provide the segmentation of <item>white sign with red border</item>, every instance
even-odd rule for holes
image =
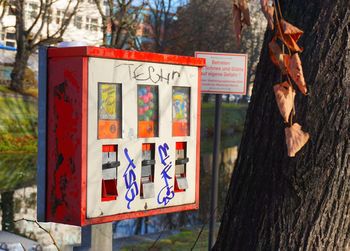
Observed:
[[[246,95],[247,66],[247,62],[248,58],[247,54],[222,53],[206,52],[195,52],[195,57],[202,58],[206,58],[206,66],[202,68],[202,81],[201,79],[202,86],[201,91],[202,93],[223,94],[231,94]]]

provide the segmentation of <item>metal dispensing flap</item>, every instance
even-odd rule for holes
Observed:
[[[181,177],[180,175],[176,175],[177,183],[179,189],[184,190],[182,189],[187,189],[188,187],[188,183],[186,177]]]
[[[176,175],[180,175],[185,173],[185,166],[183,165],[177,165],[175,168],[175,173]]]
[[[146,176],[148,177],[153,174],[152,173],[151,169],[152,169],[150,165],[146,165],[148,166],[142,166],[141,171],[141,175],[142,177]]]
[[[102,179],[107,180],[113,179],[117,179],[117,169],[113,168],[109,168],[111,169],[104,169],[102,172]]]
[[[153,198],[154,196],[154,183],[152,182],[144,182],[146,183],[142,183],[143,193],[143,198],[145,199],[149,198]]]

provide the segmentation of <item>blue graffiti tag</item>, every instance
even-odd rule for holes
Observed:
[[[171,178],[168,173],[170,170],[172,166],[172,162],[167,163],[166,161],[170,156],[168,153],[169,147],[165,142],[164,144],[158,147],[158,149],[160,157],[161,162],[164,167],[161,173],[161,177],[164,181],[165,185],[164,186],[160,191],[157,198],[158,204],[162,204],[167,205],[174,196],[175,194],[173,190],[173,186],[169,186],[169,182],[168,181],[173,178]]]
[[[138,185],[137,184],[136,179],[136,175],[134,171],[134,170],[136,167],[136,166],[133,161],[130,157],[127,148],[124,148],[124,152],[126,159],[127,157],[128,163],[129,163],[127,168],[123,175],[125,184],[127,189],[127,191],[125,195],[125,199],[128,201],[127,208],[130,209],[130,204],[136,197],[139,193]]]

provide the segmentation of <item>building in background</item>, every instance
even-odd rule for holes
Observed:
[[[63,41],[78,41],[83,42],[89,45],[101,45],[103,35],[101,29],[102,20],[93,0],[80,0],[80,4],[76,13],[63,36]],[[16,33],[15,26],[16,18],[14,14],[8,6],[3,9],[3,6],[0,6],[0,13],[4,12],[3,18],[0,21],[0,46],[5,47],[5,49],[16,48]],[[64,0],[58,0],[52,4],[48,14],[49,16],[49,26],[43,28],[40,36],[45,37],[48,32],[52,33],[56,31],[60,25],[64,22],[64,14],[68,1]],[[26,0],[24,3],[25,23],[28,28],[34,21],[40,9],[40,0]],[[35,26],[33,30],[33,34],[38,30],[38,26]]]

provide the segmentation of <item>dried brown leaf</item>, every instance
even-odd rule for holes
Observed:
[[[294,123],[291,127],[285,128],[286,143],[288,151],[288,156],[291,157],[295,157],[295,154],[306,144],[309,139],[309,134],[303,131],[302,131],[301,127],[298,123]]]
[[[241,12],[239,8],[234,4],[233,7],[233,28],[236,39],[236,42],[238,47],[240,46],[241,38],[242,25],[241,20]]]
[[[296,27],[292,25],[286,21],[282,19],[280,22],[280,25],[281,31],[278,29],[277,35],[291,51],[296,52],[302,52],[303,50],[297,43],[300,37],[303,33],[303,31]]]
[[[269,29],[272,30],[274,29],[274,16],[273,18],[274,12],[274,8],[272,6],[268,6],[268,0],[260,0],[262,12],[263,12],[265,17],[267,20]]]
[[[269,51],[270,57],[273,63],[281,70],[282,74],[287,74],[287,68],[286,63],[288,55],[284,54],[283,54],[281,49],[277,43],[275,37],[269,44]]]
[[[295,92],[295,91],[290,84],[286,81],[285,82],[278,84],[277,83],[274,87],[274,91],[277,104],[280,112],[285,122],[288,122],[288,120],[294,106]]]
[[[294,55],[289,58],[289,60],[286,60],[286,64],[288,69],[288,72],[289,74],[296,84],[301,92],[305,95],[307,94],[307,88],[303,73],[301,61],[299,56],[298,53],[295,53]]]

